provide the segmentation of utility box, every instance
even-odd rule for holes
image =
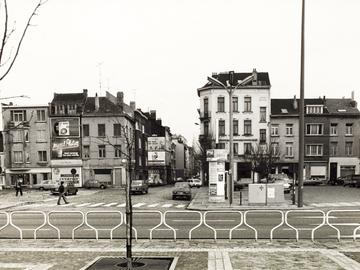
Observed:
[[[249,195],[248,200],[249,204],[266,204],[283,203],[285,199],[284,198],[284,189],[283,184],[277,184],[274,183],[270,184],[249,184]]]

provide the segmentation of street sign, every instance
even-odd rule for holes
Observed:
[[[77,171],[75,171],[77,170],[73,168],[72,170],[71,168],[71,174],[74,175],[75,175]]]

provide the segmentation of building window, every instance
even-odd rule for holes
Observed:
[[[330,155],[333,156],[337,156],[337,152],[338,144],[337,142],[331,142],[330,145]]]
[[[323,125],[321,124],[307,124],[306,127],[306,134],[309,135],[323,135]]]
[[[293,143],[291,142],[287,142],[286,145],[286,157],[292,157],[294,156],[293,149]]]
[[[89,124],[84,124],[83,127],[83,135],[84,137],[89,136],[90,136],[89,133]]]
[[[21,151],[15,151],[13,152],[14,156],[13,154],[14,158],[14,163],[23,163],[23,152]]]
[[[86,158],[90,158],[90,146],[88,145],[84,145],[83,148],[83,157]]]
[[[244,97],[244,111],[247,112],[251,112],[251,97],[247,96],[249,97]]]
[[[345,152],[346,156],[352,156],[353,154],[353,142],[345,142]]]
[[[278,156],[279,154],[279,143],[275,142],[277,143],[271,143],[271,154],[274,156]]]
[[[240,122],[236,119],[234,119],[233,122],[233,135],[238,135],[239,133],[238,126],[238,122]]]
[[[309,156],[322,156],[323,154],[323,145],[306,145],[306,155]]]
[[[99,158],[105,158],[106,156],[106,152],[105,145],[100,145],[98,146]]]
[[[306,106],[306,113],[309,114],[322,114],[323,112],[323,105],[308,105],[310,106]]]
[[[279,126],[277,125],[271,125],[271,136],[279,136]]]
[[[238,143],[233,143],[233,149],[234,155],[238,155]]]
[[[266,107],[260,107],[260,122],[266,122]]]
[[[331,123],[330,128],[330,135],[333,136],[337,136],[337,128],[338,124],[336,123]]]
[[[346,123],[346,129],[345,134],[346,136],[350,136],[353,135],[353,124],[351,123]]]
[[[106,134],[105,129],[105,124],[98,124],[98,137],[103,137],[107,136],[104,134]]]
[[[121,156],[121,145],[116,145],[114,146],[115,150],[115,156],[114,154],[115,158],[121,158],[122,154]]]
[[[25,152],[25,161],[26,163],[30,163],[30,153],[29,152]]]
[[[233,110],[233,112],[238,112],[239,111],[238,108],[238,97],[232,97],[233,104],[232,102]]]
[[[293,124],[286,124],[286,136],[293,136]]]
[[[216,149],[225,149],[225,143],[219,143],[217,144],[216,145]]]
[[[204,98],[204,102],[203,100],[204,104],[203,102],[204,106],[204,113],[208,113],[208,98]]]
[[[23,135],[22,130],[14,130],[12,133],[13,142],[23,142]]]
[[[140,155],[138,158],[138,162],[139,166],[142,166],[142,158]]]
[[[24,138],[25,142],[29,142],[29,130],[25,129],[24,132]]]
[[[121,136],[121,124],[113,124],[114,136],[115,137],[117,137]]]
[[[204,122],[204,134],[206,137],[209,133],[209,122],[205,121],[207,122]]]
[[[45,110],[37,110],[37,121],[45,122],[43,121],[47,120],[45,118]]]
[[[72,104],[68,105],[68,114],[76,114],[76,105],[75,104]]]
[[[13,110],[15,111],[11,111],[11,121],[17,122],[21,122],[26,121],[26,111],[22,110]]]
[[[265,143],[266,141],[266,129],[260,129],[260,143]]]
[[[219,136],[224,136],[225,134],[225,120],[219,120]]]
[[[142,149],[142,141],[140,137],[138,139],[138,145],[139,147],[137,148]]]
[[[244,135],[251,135],[252,133],[251,120],[244,120]]]
[[[47,160],[47,155],[46,151],[38,151],[38,156],[39,162],[46,162]]]
[[[217,101],[218,103],[218,112],[225,112],[225,104],[224,104],[225,102],[225,98],[223,97],[218,97]]]
[[[247,155],[251,154],[251,152],[252,148],[251,143],[244,143],[244,154]]]

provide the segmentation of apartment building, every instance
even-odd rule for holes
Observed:
[[[41,182],[43,180],[51,179],[50,158],[50,143],[49,126],[48,111],[49,107],[45,105],[34,106],[2,106],[4,148],[4,153],[5,181],[4,186],[9,187],[15,185],[16,181],[21,178],[23,181],[23,185],[28,186]]]

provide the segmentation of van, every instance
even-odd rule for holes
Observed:
[[[343,180],[344,182],[343,186],[358,187],[360,187],[360,174],[354,174],[350,175],[344,176]]]

